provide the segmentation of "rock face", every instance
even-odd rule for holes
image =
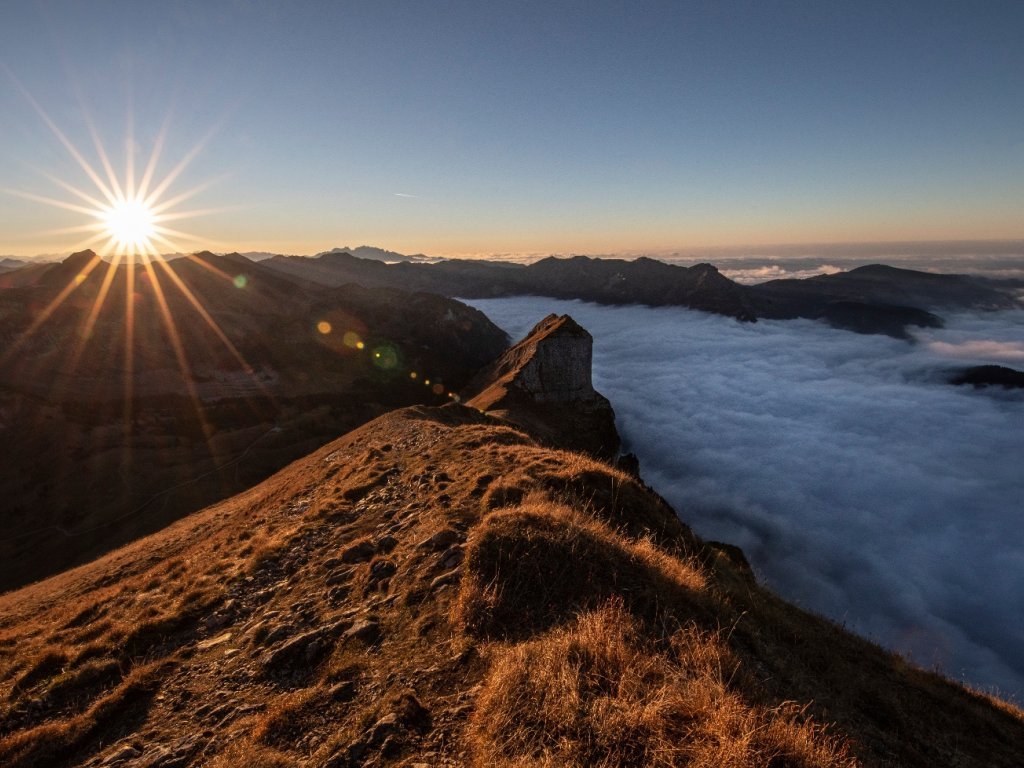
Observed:
[[[616,456],[620,445],[620,439],[614,425],[614,412],[608,400],[593,388],[591,374],[593,337],[568,315],[552,315],[545,318],[521,341],[512,347],[477,376],[467,389],[468,405],[490,412],[528,429],[544,439],[569,448],[608,458]]]
[[[569,332],[550,338],[537,346],[535,354],[522,369],[516,383],[540,402],[571,402],[591,397],[594,393],[590,374],[592,358],[591,341],[587,332],[576,326],[581,333]]]
[[[559,316],[552,314],[539,323],[526,338],[507,353],[503,360],[512,364],[505,373],[513,373],[511,383],[531,396],[536,402],[551,403],[574,403],[602,397],[593,389],[591,375],[593,337],[569,316]]]

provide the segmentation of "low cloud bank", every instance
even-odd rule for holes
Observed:
[[[534,297],[469,301],[517,339],[549,312],[569,313],[595,336],[594,385],[612,400],[626,447],[638,454],[645,479],[669,500],[698,534],[742,546],[761,578],[786,597],[943,673],[1009,697],[1024,698],[1024,471],[1024,394],[990,393],[944,383],[947,370],[969,364],[1016,362],[1024,332],[1024,311],[948,318],[947,329],[922,333],[918,344],[839,331],[811,321],[761,321],[753,325],[679,308],[611,307]]]
[[[843,271],[843,267],[829,264],[817,263],[810,266],[774,262],[752,267],[735,266],[726,261],[719,265],[719,269],[723,275],[741,284],[755,284],[778,279],[802,279],[827,274],[832,274]]]
[[[1003,255],[959,253],[951,254],[846,253],[825,248],[816,256],[759,255],[739,256],[727,253],[708,254],[701,258],[674,256],[666,260],[686,267],[702,261],[712,262],[726,277],[743,284],[754,284],[777,279],[801,279],[849,270],[870,264],[883,263],[900,268],[930,272],[967,274],[998,279],[1024,279],[1024,256],[1017,254]]]

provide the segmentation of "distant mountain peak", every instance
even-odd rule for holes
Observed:
[[[73,253],[63,260],[62,264],[68,265],[72,265],[80,263],[85,263],[96,258],[97,254],[92,249],[85,249],[85,250]]]
[[[254,263],[253,260],[238,252],[232,252],[223,255],[221,258],[230,261],[243,264],[244,265],[250,265]]]
[[[410,255],[384,249],[376,246],[362,245],[354,248],[348,246],[342,247],[337,247],[316,254],[317,258],[330,255],[350,255],[361,259],[386,262],[421,262],[435,260],[421,253]]]

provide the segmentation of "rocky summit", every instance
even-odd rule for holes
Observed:
[[[569,316],[550,315],[538,324],[525,339],[502,356],[496,368],[485,370],[484,379],[492,378],[500,383],[504,381],[522,390],[537,402],[572,404],[604,400],[592,387],[591,374],[593,338]]]
[[[610,402],[593,388],[591,374],[593,337],[567,315],[559,316],[552,314],[537,324],[529,334],[481,372],[468,387],[469,405],[505,417],[515,424],[526,427],[549,441],[606,458],[614,458],[621,441],[615,427],[613,410]]]

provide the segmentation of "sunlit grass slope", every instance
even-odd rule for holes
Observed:
[[[635,478],[584,455],[541,447],[531,437],[470,408],[453,406],[393,411],[286,468],[257,487],[92,563],[0,598],[0,764],[7,766],[117,765],[244,766],[472,765],[483,766],[678,766],[1019,765],[1024,749],[1024,718],[1019,710],[964,689],[782,601],[755,583],[740,554],[696,539],[662,500]]]

